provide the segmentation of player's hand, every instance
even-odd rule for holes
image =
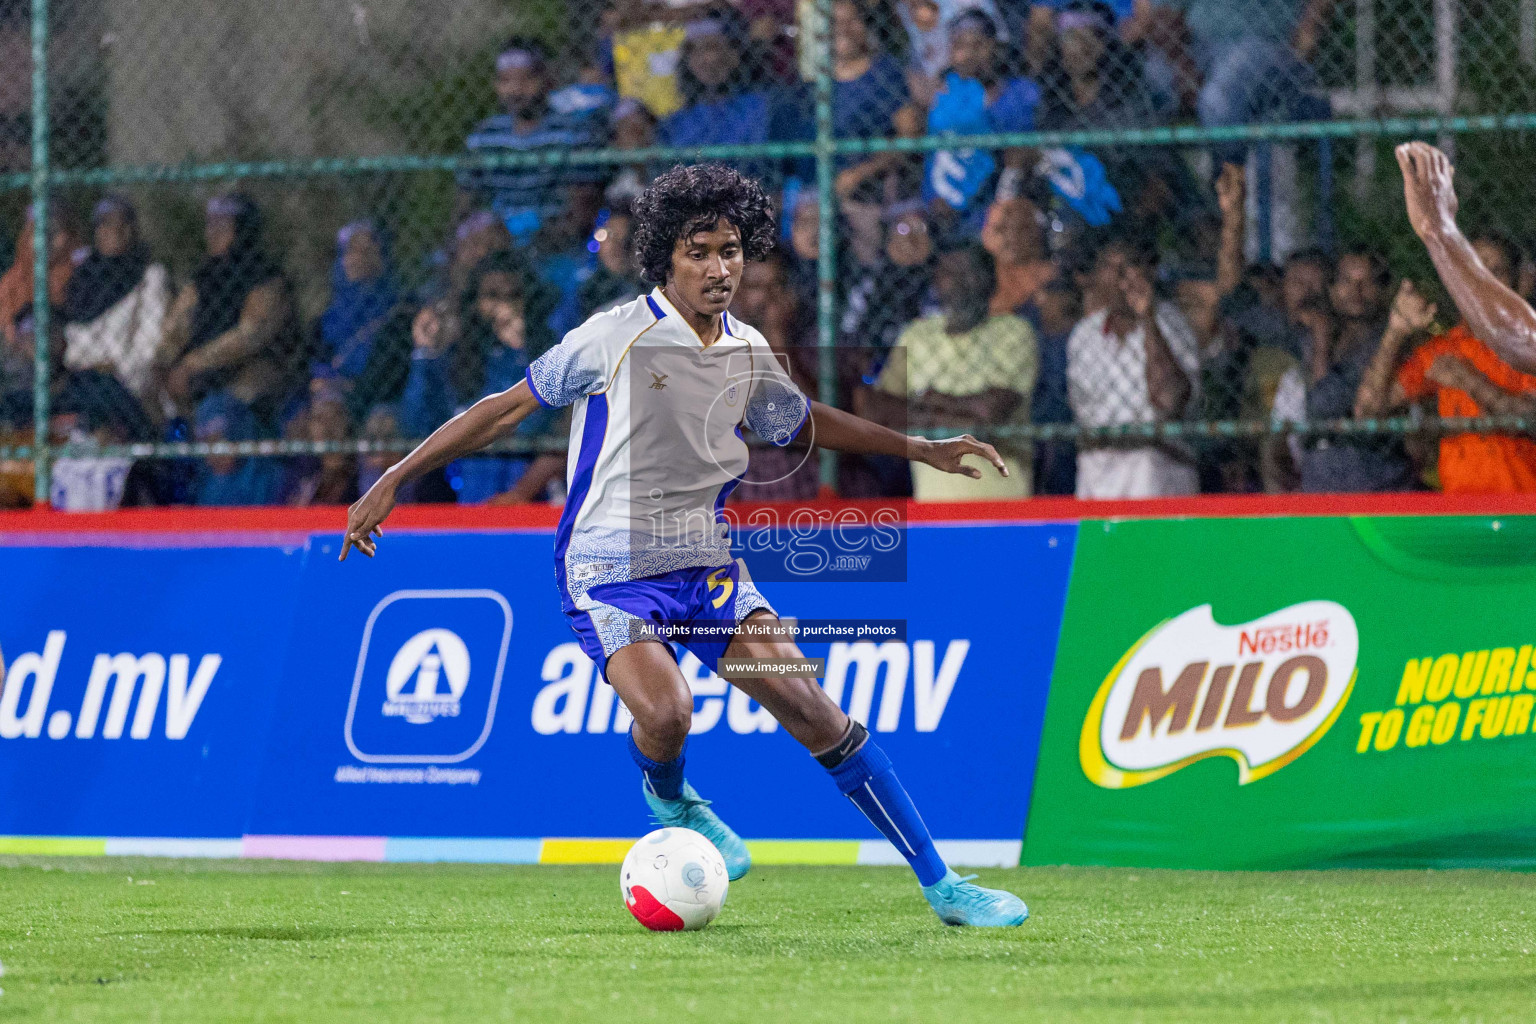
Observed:
[[[1403,174],[1406,204],[1411,227],[1422,241],[1436,237],[1452,224],[1459,209],[1459,202],[1454,190],[1454,167],[1444,153],[1424,142],[1409,142],[1396,147],[1395,154]]]
[[[1389,319],[1390,327],[1405,336],[1428,330],[1435,321],[1437,310],[1436,304],[1427,301],[1417,290],[1411,280],[1403,280],[1392,303]]]
[[[395,506],[395,486],[391,476],[387,471],[369,490],[366,494],[349,508],[347,529],[339,560],[345,561],[351,548],[355,547],[370,558],[374,556],[376,549],[376,538],[383,537],[382,524]]]
[[[1006,464],[992,445],[979,441],[968,433],[958,437],[938,440],[923,440],[918,449],[916,460],[948,473],[955,473],[979,480],[983,474],[978,468],[964,464],[962,460],[965,455],[975,455],[987,459],[1004,478],[1009,475]]]

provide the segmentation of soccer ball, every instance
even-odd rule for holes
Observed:
[[[704,927],[717,916],[725,900],[729,882],[723,858],[711,842],[701,834],[686,828],[661,828],[650,833],[636,842],[624,859],[621,871],[621,893],[631,914],[646,928],[655,931],[697,930]]]

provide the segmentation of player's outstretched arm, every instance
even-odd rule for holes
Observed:
[[[409,481],[481,449],[509,433],[526,417],[538,408],[538,402],[525,380],[507,391],[486,397],[442,425],[400,462],[386,471],[367,493],[349,508],[347,529],[340,559],[345,560],[351,548],[355,547],[371,558],[376,550],[376,538],[382,536],[382,524],[393,509],[398,488]]]
[[[1410,222],[1416,234],[1424,243],[1440,277],[1473,334],[1497,350],[1506,361],[1524,371],[1536,371],[1536,311],[1489,272],[1455,222],[1459,204],[1454,188],[1454,167],[1444,153],[1424,142],[1411,142],[1398,146],[1395,153],[1404,177],[1405,196]]]
[[[933,440],[906,435],[855,415],[818,402],[811,402],[810,413],[814,444],[824,448],[854,454],[875,454],[896,455],[911,461],[925,463],[943,471],[980,479],[981,469],[962,463],[963,456],[975,455],[987,460],[1004,476],[1009,475],[1005,463],[993,447],[966,434],[951,438]]]

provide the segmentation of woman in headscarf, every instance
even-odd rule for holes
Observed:
[[[290,289],[277,263],[262,249],[260,214],[253,202],[242,194],[227,194],[212,199],[207,206],[205,234],[207,254],[191,282],[178,296],[166,334],[167,393],[184,409],[212,390],[220,387],[245,404],[275,404],[309,369],[301,357]]]
[[[356,454],[344,452],[326,452],[288,460],[278,498],[279,503],[287,505],[347,505],[359,497]],[[311,382],[308,407],[291,424],[291,436],[312,442],[333,443],[350,441],[352,434],[352,426],[345,393],[337,376],[315,377]]]
[[[332,272],[332,296],[330,304],[320,318],[320,333],[326,362],[344,381],[354,381],[363,374],[380,330],[400,299],[389,261],[388,247],[380,227],[368,221],[357,221],[344,226],[338,233],[336,258]]]
[[[0,279],[0,336],[6,343],[15,343],[15,322],[34,299],[35,250],[33,217],[30,209],[15,248],[15,261]],[[67,286],[79,257],[77,236],[69,224],[58,212],[50,211],[49,224],[48,278],[50,302],[56,306],[63,304]]]
[[[62,311],[66,334],[65,364],[72,370],[96,369],[113,375],[138,399],[147,404],[153,384],[154,361],[160,346],[169,298],[169,277],[164,267],[151,261],[150,250],[140,235],[137,212],[125,197],[110,195],[97,204],[93,214],[93,247],[69,280]]]

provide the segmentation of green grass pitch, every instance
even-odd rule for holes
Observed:
[[[931,914],[905,869],[761,867],[733,886],[722,917],[702,933],[647,934],[622,909],[615,867],[532,867],[0,858],[0,1021],[375,1022],[832,1022],[897,1021],[1202,1022],[1529,1021],[1536,1017],[1536,876],[1487,872],[1209,873],[1090,869],[990,870],[981,881],[1023,893],[1034,916],[1022,929],[986,932],[943,928]]]

